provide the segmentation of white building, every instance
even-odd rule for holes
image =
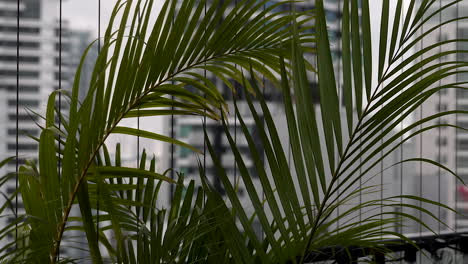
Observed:
[[[59,70],[55,60],[58,55],[55,44],[59,41],[55,31],[57,24],[57,19],[51,11],[56,4],[52,1],[34,1],[30,0],[20,2],[19,43],[19,60],[18,65],[19,71],[17,79],[17,2],[2,0],[0,4],[0,100],[0,121],[3,125],[0,130],[0,139],[1,158],[16,156],[16,116],[17,84],[19,84],[18,117],[19,134],[18,143],[18,152],[21,164],[27,159],[36,158],[38,147],[34,140],[26,135],[38,137],[41,129],[34,122],[42,122],[34,115],[26,109],[40,113],[45,108],[47,95],[58,85],[55,74]],[[13,193],[15,186],[14,180],[7,188],[7,193]],[[9,171],[15,171],[15,161],[5,168]]]
[[[59,23],[58,2],[51,0],[20,0],[20,16],[19,27],[17,31],[17,1],[7,0],[0,0],[0,124],[0,159],[14,156],[18,153],[20,166],[27,160],[37,161],[38,143],[28,136],[40,137],[40,127],[36,124],[43,124],[43,120],[33,112],[43,115],[46,107],[48,96],[53,90],[71,88],[76,67],[86,46],[92,39],[88,32],[70,30],[68,22],[63,20],[60,28]],[[15,180],[11,180],[1,191],[6,195],[10,195],[14,193],[16,186]],[[12,161],[0,170],[1,175],[16,171],[16,161]],[[92,69],[89,62],[82,75],[82,83],[89,82]],[[12,213],[9,218],[1,218],[0,225],[5,226],[7,222],[11,221],[15,218]],[[62,100],[62,112],[67,113],[67,100]],[[89,61],[93,63],[97,53],[92,49]],[[23,206],[20,199],[18,205],[19,214],[23,212]],[[18,144],[16,144],[16,131],[17,119],[19,128],[18,139]],[[79,257],[82,252],[76,252],[72,254]],[[19,51],[19,60],[17,65],[17,51]],[[16,116],[17,105],[18,100],[18,120]],[[17,40],[17,32],[19,32],[19,46]]]
[[[437,216],[438,216],[453,229],[468,228],[468,202],[467,197],[462,194],[463,184],[452,175],[430,164],[421,164],[416,167],[416,172],[412,183],[415,194],[444,203],[465,215],[459,215],[444,209],[432,208]],[[430,130],[416,137],[415,152],[422,157],[438,161],[455,172],[466,182],[468,181],[468,132],[448,127],[443,127]],[[441,111],[454,110],[468,110],[468,91],[459,89],[445,89],[434,95],[416,111],[413,117],[417,120],[434,114]],[[468,38],[468,23],[466,19],[455,23],[451,23],[433,31],[422,42],[417,45],[417,50],[443,41],[459,38],[464,39]],[[468,1],[460,1],[459,3],[448,8],[440,15],[436,15],[423,28],[418,34],[427,31],[435,25],[453,18],[467,16]],[[439,123],[455,124],[468,129],[468,114],[458,114],[438,118],[427,125]],[[431,88],[468,80],[468,74],[464,73],[449,76]],[[457,48],[463,50],[468,50],[468,43],[459,43],[457,47],[452,43],[435,48],[433,52],[438,52]],[[454,54],[443,57],[427,66],[440,62],[457,60],[466,62],[468,58],[467,54],[461,53],[456,58]],[[453,1],[442,0],[434,3],[428,14],[432,13],[441,6]],[[436,229],[440,227],[438,223],[434,222],[431,227]],[[425,59],[434,53],[424,56]],[[442,225],[441,230],[448,228]]]
[[[216,174],[208,149],[206,149],[206,161],[202,155],[198,156],[189,149],[175,146],[173,152],[170,145],[166,145],[165,163],[168,168],[173,168],[177,171],[184,173],[187,179],[193,179],[200,185],[200,181],[197,158],[201,160],[202,165],[206,162],[205,170],[209,180],[220,193],[224,194],[222,184]],[[165,134],[192,145],[200,150],[204,151],[204,142],[203,121],[201,117],[195,116],[175,116],[174,118],[168,117],[165,125],[167,129]],[[220,124],[211,120],[207,120],[206,126],[211,143],[217,155],[216,156],[226,170],[233,183],[237,182],[241,174],[236,169],[235,158],[230,150],[229,143]],[[249,157],[249,150],[238,120],[234,117],[234,110],[232,92],[222,81],[216,80],[215,82],[230,107],[230,115],[228,119],[228,123],[232,137],[234,138],[248,169],[254,177],[252,180],[254,185],[260,186],[260,181],[255,175],[255,167],[253,161]],[[330,37],[334,54],[336,76],[340,75],[341,44],[339,40],[341,36],[341,14],[340,1],[326,0],[325,4],[328,26],[331,32]],[[264,86],[265,96],[276,121],[283,120],[277,126],[285,143],[284,148],[288,148],[287,139],[283,136],[287,135],[286,119],[282,107],[282,98],[278,87],[274,87],[266,82]],[[262,147],[256,129],[254,120],[243,95],[239,93],[236,98],[238,106],[245,123],[249,128],[260,154]],[[250,201],[245,188],[241,184],[238,189],[238,196],[242,203],[249,207]],[[303,3],[297,3],[296,11],[311,9],[314,5],[314,0]],[[314,96],[314,104],[318,103],[318,90],[313,78],[310,83]],[[285,6],[283,12],[290,6]]]

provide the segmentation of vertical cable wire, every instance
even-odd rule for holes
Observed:
[[[136,168],[140,168],[140,137],[138,133],[137,135],[137,151]],[[140,220],[139,216],[141,208],[138,208],[138,211],[136,212],[137,224],[137,243],[141,242],[140,241]],[[136,191],[137,195],[137,200],[139,203],[141,199],[140,192],[141,180],[143,180],[138,177],[137,182],[137,187]],[[137,131],[140,131],[140,107],[138,107],[137,110]],[[136,249],[137,257],[137,261],[139,258],[139,246],[137,246]],[[138,207],[134,208],[137,209],[137,208]]]
[[[291,161],[292,151],[291,140],[290,133],[287,135],[289,135],[288,140],[289,140],[288,149],[288,166],[291,167]],[[289,4],[290,16],[291,14],[292,6],[292,2],[290,2]],[[292,67],[289,67],[288,71],[289,71],[291,77],[292,75]],[[294,57],[291,49],[291,60],[292,60],[293,56]],[[290,82],[289,81],[286,76],[286,81]],[[292,107],[294,107],[293,102],[292,103]],[[286,115],[286,109],[285,111],[285,117]],[[287,119],[286,117],[286,122],[288,122]],[[265,199],[265,194],[263,198]],[[291,62],[292,65],[292,61]],[[283,94],[282,96],[284,96]]]
[[[383,195],[384,189],[383,190],[384,180],[384,165],[383,167],[384,159],[383,149],[384,150],[383,148],[380,152],[381,157],[380,164],[380,198],[381,202],[380,209],[380,219],[383,223],[383,201],[384,193]],[[384,226],[382,226],[381,229],[381,234],[380,238],[382,241],[383,237],[383,232]],[[384,141],[384,140],[383,136],[380,140],[380,145],[383,145]],[[382,81],[382,89],[384,89],[385,85],[385,81]],[[386,129],[384,128],[383,127],[381,132],[382,132]],[[383,109],[383,106],[381,106],[380,109]],[[386,40],[388,36],[385,36]]]
[[[419,194],[420,197],[423,197],[423,183],[422,179],[423,175],[422,165],[422,161],[420,161],[419,164]],[[419,157],[422,158],[423,148],[423,133],[419,133]],[[420,113],[419,120],[423,120],[423,102],[420,107]],[[420,45],[420,49],[421,51],[424,47],[424,38],[422,38],[421,41]],[[419,236],[422,236],[422,225],[420,224],[418,225],[419,231]],[[419,210],[419,219],[422,219],[422,212],[423,211]],[[420,32],[421,36],[424,32],[423,26],[421,26]],[[419,258],[421,261],[422,255],[423,255],[421,251],[419,251]],[[419,207],[422,207],[422,202],[420,199],[419,203]],[[419,129],[422,130],[422,124],[420,124]],[[421,54],[421,60],[423,59]]]
[[[97,191],[96,196],[97,194],[96,207],[96,215],[97,213],[96,220],[96,243],[99,243],[99,226],[100,228],[99,220],[100,212],[99,214],[100,206],[99,199],[100,193],[99,184],[97,184]],[[101,50],[101,28],[100,30],[101,22],[101,0],[98,0],[98,25],[97,23],[98,30],[97,28],[98,34],[98,43],[97,41],[98,47],[98,57]]]
[[[380,162],[380,198],[381,202],[380,207],[380,219],[383,223],[384,208],[383,204],[384,200],[384,164],[385,156],[384,158],[383,148],[380,152],[381,159]],[[380,239],[383,240],[383,229],[386,227],[382,226],[381,228],[381,232]],[[384,140],[383,136],[380,140],[380,145],[382,145],[384,144]],[[383,81],[382,81],[382,88],[383,90],[385,86],[385,82]],[[381,110],[383,107],[384,106],[381,106]],[[384,130],[384,128],[381,129]]]
[[[174,155],[175,147],[173,143],[171,143],[170,152],[170,177],[172,179],[174,179],[174,170],[175,164]],[[175,133],[174,129],[175,121],[173,112],[175,108],[174,107],[172,104],[171,109],[171,120],[170,124],[171,128],[170,132],[170,136],[173,140],[175,137]],[[170,201],[172,201],[172,200],[174,189],[173,185],[171,183],[170,188]],[[171,100],[175,100],[174,96],[171,96]],[[173,104],[173,102],[170,103]]]
[[[140,241],[140,217],[139,219],[141,208],[135,207],[136,211],[137,225],[137,243],[141,242]],[[140,168],[140,137],[138,133],[137,135],[137,151],[136,168]],[[137,182],[137,187],[136,191],[137,201],[140,202],[141,198],[140,188],[141,184],[141,180],[143,180],[138,177]],[[140,131],[140,107],[138,107],[137,110],[137,131]],[[137,261],[139,258],[139,246],[137,246],[136,249]]]
[[[140,215],[141,207],[135,207],[135,212],[137,220],[137,244],[140,243]],[[136,149],[137,155],[136,164],[136,168],[140,168],[140,137],[139,132],[138,132],[137,137],[137,145]],[[141,200],[141,194],[140,187],[142,184],[142,179],[138,176],[137,182],[136,197],[138,202],[142,201]],[[139,131],[140,131],[140,108],[138,105],[137,112],[137,131]],[[136,254],[137,262],[139,259],[139,252],[140,254],[139,246],[137,246],[136,249]],[[134,12],[138,12],[138,16],[140,22],[141,20],[141,10],[137,10]],[[137,40],[140,36],[140,35],[138,31],[137,32]],[[140,41],[144,41],[142,38]],[[143,169],[145,169],[144,166]]]
[[[264,74],[262,77],[263,86],[262,89],[262,94],[265,95],[266,81]],[[266,197],[263,187],[261,188],[262,198],[262,202],[265,201]],[[265,238],[265,233],[262,227],[261,234],[261,239],[264,240]],[[265,11],[266,7],[265,3],[263,6],[263,11]],[[288,167],[290,167],[290,162],[288,158]],[[272,101],[274,101],[274,96],[272,96]],[[265,152],[265,149],[264,146],[262,151]],[[266,15],[265,13],[264,17],[264,19]],[[263,155],[265,155],[264,153]]]
[[[262,77],[262,85],[263,85],[262,90],[262,94],[263,98],[265,96],[266,80],[264,74]],[[265,193],[263,188],[261,188],[262,198],[262,204],[264,200],[265,202]],[[264,240],[265,238],[265,234],[262,227],[261,234],[261,239]],[[272,96],[271,99],[274,103],[274,96]],[[262,149],[262,152],[266,151],[265,150],[264,146]],[[264,11],[265,9],[265,4],[263,7]],[[288,161],[288,168],[289,166],[290,165]],[[265,162],[263,161],[262,161],[263,163]],[[265,155],[264,153],[263,155]]]
[[[403,184],[403,174],[404,172],[403,163],[400,163],[400,181],[399,179],[400,185],[400,209],[399,207],[400,213],[404,213],[403,210]],[[399,162],[402,162],[404,159],[404,150],[403,135],[401,135],[400,138],[400,158]],[[400,217],[399,219],[399,223],[400,227],[399,228],[400,232],[398,233],[402,234],[404,233],[403,220],[404,219]],[[402,119],[400,126],[400,130],[401,132],[404,128],[403,121]],[[400,260],[400,263],[403,263],[403,260]],[[402,60],[403,62],[403,57]]]
[[[171,125],[170,135],[171,139],[175,139],[175,132],[174,127],[175,123],[174,112],[175,108],[172,102],[176,99],[175,98],[173,94],[171,97],[171,122],[170,127]],[[170,151],[171,152],[170,157],[170,179],[174,179],[175,174],[174,172],[175,162],[174,157],[175,147],[174,143],[171,142],[171,146]],[[173,184],[170,184],[170,202],[172,202],[172,200],[174,189]],[[173,14],[171,20],[172,18],[172,22],[171,26],[173,27],[175,22],[175,14]],[[174,84],[173,78],[171,78],[171,84]],[[174,0],[172,1],[176,1],[178,0]]]
[[[174,155],[175,147],[173,143],[171,143],[170,152],[170,165],[171,163],[170,170],[170,178],[173,179],[174,179]],[[170,124],[171,128],[170,132],[170,136],[173,140],[175,137],[174,125],[175,123],[174,117],[173,110],[174,112],[174,107],[172,104],[171,109],[171,120]],[[172,201],[173,193],[174,189],[172,183],[170,186],[170,201]],[[173,100],[175,99],[174,96],[171,96],[172,101]]]
[[[359,155],[359,176],[360,174],[359,181],[359,185],[362,186],[362,155]],[[361,133],[362,133],[360,130],[359,135],[359,152],[362,153],[362,140]],[[363,200],[362,190],[360,190],[359,193],[359,204],[362,204]],[[362,223],[362,207],[360,207],[359,210],[359,222]],[[344,0],[346,1],[348,0]]]
[[[59,89],[58,96],[58,128],[60,132],[61,130],[61,100],[62,78],[62,0],[59,0],[59,37],[59,65],[58,91]],[[61,137],[59,133],[57,141],[58,145],[58,161],[57,159],[58,165],[57,163],[58,169],[58,181],[60,185],[61,179]],[[58,250],[56,258],[58,262],[60,259],[60,250]]]
[[[459,129],[455,128],[455,145],[454,143],[455,151],[455,158],[454,160],[455,174],[458,175],[458,143],[457,145],[458,139],[458,130]],[[457,208],[458,200],[458,190],[457,185],[459,184],[459,180],[455,178],[455,208]],[[459,31],[459,22],[457,19],[456,21],[455,38],[457,39],[460,37],[458,33]],[[455,232],[458,232],[458,224],[457,217],[455,214],[454,226]],[[456,14],[457,18],[460,17],[459,6],[459,2],[457,2],[456,5]],[[458,110],[458,99],[456,95],[455,98],[455,110]],[[456,111],[455,116],[455,125],[458,125],[458,114]],[[455,76],[456,80],[457,84],[459,80],[459,76],[457,73]],[[454,89],[454,91],[450,91],[453,89],[449,89],[448,93],[449,92],[454,92],[455,94],[458,90],[459,89]],[[459,263],[458,262],[458,259],[456,255],[455,256],[455,264]],[[456,61],[459,58],[455,58]],[[458,56],[457,54],[454,56]]]
[[[234,144],[237,148],[237,115],[235,112],[237,109],[237,107],[236,106],[234,111]],[[235,187],[236,185],[238,189],[240,184],[238,183],[237,174],[237,167],[236,160],[234,157],[233,161],[234,179]],[[238,105],[237,104],[237,96],[238,92],[239,92],[237,88],[239,88],[237,82],[235,82],[235,87],[234,85],[235,93],[234,92],[232,96],[233,96],[233,102],[234,106]],[[234,1],[236,7],[238,3],[237,0]],[[237,69],[237,65],[235,65],[236,70]],[[237,17],[237,13],[236,11],[236,15]],[[239,192],[239,188],[237,191]]]
[[[439,162],[440,164],[444,163],[444,162],[441,156],[441,143],[442,145],[441,136],[441,127],[438,127],[438,152]],[[440,205],[441,199],[441,169],[442,168],[438,167],[438,201]],[[441,91],[438,91],[438,103],[440,107],[441,105]],[[442,38],[442,27],[439,27],[439,41],[444,41],[440,38]],[[441,219],[441,208],[442,207],[438,206],[438,218]],[[441,223],[442,222],[438,221],[438,232],[440,235],[441,227]],[[439,23],[442,23],[442,12],[439,12]],[[443,7],[442,6],[442,0],[439,0],[439,8]],[[442,51],[442,48],[439,44],[439,53],[443,52]],[[439,80],[438,84],[441,85],[441,81]],[[439,58],[439,63],[441,62],[441,58]],[[439,117],[438,121],[441,121],[441,118]]]
[[[263,98],[265,96],[266,80],[264,74],[262,77],[262,94]],[[260,231],[261,239],[264,240],[265,238],[265,234],[262,227],[261,233]],[[262,203],[265,199],[265,194],[263,188],[261,188],[262,198]],[[263,11],[265,11],[266,7],[265,3],[263,6]],[[271,100],[274,101],[274,97],[272,95]],[[263,146],[262,152],[264,152],[264,148]],[[264,19],[266,15],[267,14],[264,14]],[[288,166],[289,168],[289,164],[288,162]],[[237,0],[236,1],[237,3]],[[244,88],[245,90],[245,87]]]
[[[291,165],[291,155],[292,157],[291,142],[289,137],[289,141],[288,156],[288,165]],[[290,15],[291,15],[292,6],[292,2],[289,3],[289,7]],[[290,68],[288,70],[290,75],[292,76],[292,67],[288,67]],[[291,58],[293,58],[293,55],[291,50]]]
[[[403,174],[404,172],[403,163],[400,163],[400,173],[399,177],[400,187],[400,209],[399,207],[400,213],[404,213],[403,210],[403,181]],[[399,162],[402,162],[404,159],[404,146],[403,135],[401,135],[400,138],[400,157]],[[402,234],[404,233],[403,220],[402,216],[399,219],[399,223],[400,227],[399,228],[400,232],[398,233]],[[404,123],[402,119],[400,126],[400,131],[403,131],[404,127]],[[400,19],[400,23],[404,23],[403,14]],[[405,61],[404,60],[404,54],[402,54],[401,62]],[[400,72],[400,74],[404,72],[403,68]],[[403,260],[401,259],[399,264],[403,263]],[[401,36],[402,38],[405,36]]]
[[[62,0],[59,0],[59,79],[58,90],[61,91],[62,87]],[[58,95],[58,113],[59,111],[58,120],[58,124],[59,132],[61,129],[61,92],[59,92]],[[60,184],[61,171],[60,169],[61,167],[61,162],[60,155],[61,143],[60,141],[61,137],[59,133],[58,140],[59,157],[58,162],[58,178]]]
[[[207,137],[203,136],[203,170],[205,173],[206,175],[206,148],[207,150],[206,138]],[[206,131],[206,120],[207,122],[206,113],[206,109],[204,109],[204,114],[202,122],[203,133],[207,132]],[[206,80],[207,74],[206,65],[206,61],[204,64],[205,66],[203,69],[204,77]],[[207,9],[206,2],[205,0],[204,5],[204,20],[206,17]],[[207,97],[205,92],[204,95],[204,99],[208,98]],[[208,26],[205,26],[205,35],[206,33],[206,27]],[[206,46],[206,41],[205,43],[205,48]],[[216,79],[215,82],[216,84]]]
[[[20,12],[20,0],[17,0],[17,33],[16,38],[17,43],[16,52],[16,106],[16,124],[15,153],[15,159],[16,157],[15,164],[16,175],[15,182],[15,189],[18,190],[19,184],[19,126],[19,42]],[[15,249],[18,249],[18,225],[16,222],[15,227]],[[18,194],[15,197],[15,218],[18,219]]]
[[[337,73],[338,79],[338,99],[339,109],[341,110],[342,95],[341,82],[341,66],[342,68],[341,60],[338,60],[337,65],[338,63],[338,75]],[[335,154],[335,162],[339,162],[340,155],[337,151]],[[337,11],[338,13],[341,8],[341,0],[339,0],[337,4]],[[340,201],[340,191],[338,187],[337,195],[338,195],[337,202],[339,205]],[[337,226],[339,230],[340,224],[340,218],[337,219]],[[338,18],[338,25],[343,24],[342,19]],[[337,209],[337,215],[340,216],[340,206],[338,206]],[[340,184],[340,179],[338,176],[337,181],[337,186],[341,185]],[[342,49],[342,47],[340,44],[340,49]]]

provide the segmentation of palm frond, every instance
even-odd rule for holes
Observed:
[[[237,108],[235,114],[249,146],[249,155],[244,154],[237,145],[228,127],[223,121],[224,133],[234,154],[242,185],[247,191],[247,200],[254,208],[254,216],[261,225],[265,238],[261,241],[252,233],[245,201],[241,203],[235,189],[236,185],[218,161],[208,136],[206,139],[209,151],[233,212],[232,217],[241,225],[254,257],[267,261],[279,260],[296,262],[311,261],[309,254],[330,246],[346,248],[355,245],[368,247],[385,254],[382,237],[395,237],[410,243],[405,236],[393,230],[401,230],[402,218],[433,231],[430,226],[412,214],[391,209],[397,207],[410,209],[440,221],[437,216],[424,208],[423,204],[430,204],[452,212],[455,210],[439,202],[412,195],[385,195],[380,184],[369,189],[359,183],[371,182],[374,173],[383,174],[378,165],[404,143],[422,133],[445,126],[461,129],[455,124],[433,124],[440,117],[468,113],[462,110],[443,111],[412,122],[398,130],[404,120],[439,91],[445,89],[466,89],[466,83],[449,81],[451,77],[464,71],[465,63],[446,55],[466,52],[447,44],[464,42],[464,39],[455,39],[425,47],[412,53],[418,41],[408,37],[430,21],[428,18],[459,2],[455,0],[440,8],[432,7],[434,1],[411,2],[408,15],[398,7],[392,15],[388,1],[383,1],[380,28],[380,45],[371,45],[369,1],[363,1],[361,13],[358,12],[358,1],[344,1],[342,26],[343,68],[342,74],[337,76],[331,53],[323,1],[316,2],[315,22],[317,38],[315,54],[320,101],[319,105],[314,105],[304,53],[298,36],[293,40],[291,64],[292,73],[288,74],[286,64],[280,58],[284,114],[287,121],[287,132],[277,128],[277,114],[273,116],[254,78],[245,81],[244,89],[252,87],[258,103],[246,92],[246,99],[263,148],[256,149],[252,135]],[[440,168],[457,177],[453,171],[438,162],[422,157],[413,157],[395,163],[416,161]],[[372,71],[372,49],[378,50],[377,71]],[[250,172],[245,164],[248,159],[254,160],[255,175]],[[340,79],[344,81],[342,102],[337,84]],[[435,29],[447,22],[431,22]],[[252,179],[257,176],[260,182],[254,187]],[[377,192],[384,197],[377,199],[371,198]],[[291,163],[287,160],[289,147],[291,151]],[[266,157],[265,164],[260,157],[263,151]],[[254,72],[244,71],[246,75],[255,76]],[[444,46],[443,51],[438,52],[434,48]],[[285,146],[282,139],[287,139],[290,146]],[[260,193],[265,194],[265,202],[260,199]],[[261,248],[261,243],[267,243],[269,247]],[[465,19],[453,18],[451,23]],[[401,7],[403,1],[398,1],[396,5]],[[445,62],[437,62],[442,56]],[[366,200],[356,202],[364,196]]]
[[[79,103],[80,77],[86,56],[93,44],[87,48],[76,72],[76,77],[70,97],[69,115],[63,115],[55,109],[55,92],[50,95],[43,129],[39,141],[39,167],[35,170],[29,167],[23,167],[21,183],[26,187],[22,191],[26,212],[35,219],[31,225],[31,244],[38,256],[37,261],[41,263],[56,263],[62,239],[70,214],[77,200],[93,263],[103,263],[97,236],[102,238],[101,231],[97,230],[93,213],[93,197],[89,194],[98,182],[116,180],[122,189],[117,192],[131,194],[135,186],[124,185],[119,175],[130,174],[139,179],[168,180],[161,175],[141,170],[97,166],[96,159],[109,135],[113,133],[140,136],[193,148],[184,143],[153,132],[118,126],[122,119],[135,117],[189,114],[218,119],[227,111],[227,106],[212,80],[201,75],[205,70],[225,82],[242,81],[241,68],[252,67],[255,72],[269,77],[274,83],[280,70],[278,60],[280,56],[288,57],[288,50],[292,37],[287,26],[293,22],[293,15],[273,10],[289,2],[278,3],[264,9],[265,1],[241,1],[237,3],[230,1],[186,1],[166,0],[154,23],[150,22],[154,8],[154,0],[120,1],[116,3],[103,39],[100,52],[97,58],[87,94],[83,101]],[[109,206],[118,199],[126,200],[129,207],[137,205],[131,196],[102,201]],[[304,30],[300,31],[300,41],[305,43],[315,40]],[[298,23],[302,24],[311,20],[311,16],[305,13],[298,16]],[[58,131],[54,120],[58,114],[63,122],[62,131]],[[109,189],[105,187],[101,190],[112,194],[119,185],[114,184]],[[57,135],[61,135],[61,149],[56,149]],[[118,247],[128,249],[128,245],[123,242]],[[132,256],[134,252],[129,252],[122,259]]]

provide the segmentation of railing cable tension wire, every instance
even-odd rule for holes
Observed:
[[[458,153],[458,143],[457,145],[458,137],[458,129],[455,129],[455,143],[454,145],[455,149],[455,153]],[[455,174],[458,175],[458,160],[456,156],[455,155],[454,164]],[[456,27],[455,38],[457,39],[460,37],[458,33],[459,31],[459,20],[456,20]],[[459,2],[457,2],[456,5],[456,16],[460,18]],[[455,233],[456,232],[458,232],[458,226],[457,219],[455,219],[454,224]],[[455,113],[455,125],[458,125],[458,113]],[[458,203],[458,193],[455,193],[455,205],[459,204]],[[455,187],[458,192],[457,184],[458,185],[459,184],[459,180],[455,178]],[[455,100],[455,109],[459,109],[458,106],[458,100]],[[455,75],[456,81],[457,84],[459,80],[459,74]],[[456,256],[455,259],[455,264],[458,264],[458,260]]]
[[[97,183],[96,186],[96,193],[97,197],[96,202],[96,242],[99,246],[99,231],[100,223],[99,225],[100,217],[100,204],[99,200],[100,192],[99,183]],[[98,0],[98,12],[97,31],[98,39],[97,43],[98,47],[98,57],[101,50],[101,0]]]
[[[60,132],[61,130],[61,107],[62,109],[61,103],[62,77],[62,0],[59,0],[59,55],[59,67],[58,90],[58,128]],[[60,155],[61,149],[61,136],[59,135],[57,140],[59,153],[58,154],[57,164],[58,168],[58,181],[60,185],[61,177],[61,159]],[[56,260],[59,261],[60,259],[60,249],[57,253]]]
[[[17,39],[16,54],[16,108],[16,125],[15,154],[15,166],[16,172],[15,185],[15,189],[18,190],[19,184],[19,44],[20,38],[19,34],[20,20],[20,0],[17,0],[17,26],[16,31],[17,29],[16,35]],[[15,249],[18,249],[18,225],[16,221],[15,228]],[[15,218],[18,219],[18,194],[15,197]]]
[[[441,127],[438,127],[438,155],[440,164],[445,163],[444,159],[442,159],[441,154],[441,143],[440,141],[442,140],[441,133]],[[441,169],[442,168],[438,167],[438,201],[440,204],[441,200]],[[438,91],[438,101],[439,107],[441,104],[441,91]],[[438,218],[441,219],[441,208],[442,207],[438,206]],[[441,224],[442,223],[438,222],[438,233],[442,232],[441,231]],[[442,12],[440,12],[439,15],[439,23],[442,23]],[[442,27],[439,27],[439,36],[442,36]],[[442,0],[439,0],[439,8],[443,7],[442,6]],[[439,46],[439,52],[442,52],[442,48],[443,47]],[[439,79],[439,87],[441,86],[441,82]],[[441,60],[439,57],[439,62],[440,64]],[[439,116],[439,121],[441,121],[441,119]]]

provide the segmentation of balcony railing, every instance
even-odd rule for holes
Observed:
[[[387,255],[380,252],[376,252],[366,247],[341,247],[337,246],[324,248],[317,252],[309,252],[305,257],[305,263],[335,263],[339,264],[360,263],[365,263],[362,261],[372,261],[377,264],[392,263],[416,263],[420,264],[429,263],[468,263],[468,229],[464,229],[456,232],[452,231],[440,232],[440,234],[428,233],[429,232],[410,234],[406,235],[411,241],[407,241],[396,238],[387,238],[382,240],[382,246],[389,250]]]

